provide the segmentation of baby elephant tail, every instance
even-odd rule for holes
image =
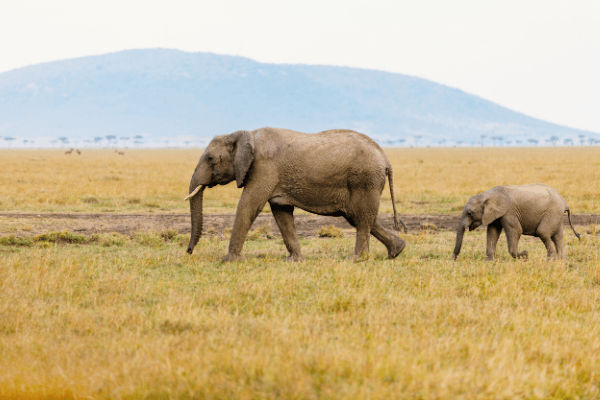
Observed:
[[[405,233],[407,233],[407,228],[403,221],[397,217],[397,212],[395,202],[394,190],[393,185],[393,174],[392,170],[391,165],[388,165],[386,171],[388,178],[390,192],[393,209],[394,217],[394,229],[400,232],[400,224],[402,225]]]
[[[570,210],[568,207],[565,211],[567,212],[569,223],[574,233],[578,239],[580,239],[581,235],[575,231],[575,230],[572,224],[571,219],[571,215]]]

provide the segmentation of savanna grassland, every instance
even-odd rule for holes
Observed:
[[[0,150],[0,209],[7,211],[99,212],[162,211],[186,211],[188,206],[182,199],[188,192],[189,180],[202,150],[128,150],[121,156],[111,150],[84,150],[81,155],[66,155],[61,150]],[[600,213],[600,147],[574,148],[492,148],[408,149],[385,149],[394,169],[396,199],[399,204],[399,212],[406,214],[447,213],[460,211],[469,196],[499,184],[546,183],[558,189],[565,197],[574,213]],[[234,212],[241,191],[232,184],[206,190],[204,204],[206,212]],[[380,212],[388,213],[392,211],[389,191],[384,189]]]
[[[495,262],[485,262],[485,232],[481,229],[467,233],[459,260],[451,261],[454,233],[438,230],[403,233],[408,247],[396,260],[387,260],[384,246],[372,239],[370,259],[355,263],[349,259],[355,239],[332,230],[328,238],[302,238],[305,262],[287,263],[284,244],[269,231],[252,231],[244,249],[245,261],[225,264],[219,263],[227,248],[227,233],[202,237],[193,256],[185,254],[186,236],[173,231],[139,232],[129,235],[113,233],[85,236],[72,232],[54,232],[33,236],[0,238],[0,399],[116,398],[382,398],[528,398],[599,398],[600,390],[600,226],[578,226],[582,240],[565,230],[566,261],[546,261],[544,247],[538,239],[523,237],[519,248],[529,250],[529,260],[512,260],[502,237]],[[128,150],[123,157],[111,151],[85,151],[80,157],[56,151],[14,151],[0,151],[0,210],[15,212],[186,212],[182,199],[200,150]],[[600,148],[553,148],[549,149],[389,149],[400,212],[406,214],[458,213],[469,196],[497,184],[541,182],[554,186],[564,195],[574,212],[600,213]],[[240,191],[231,186],[206,190],[205,212],[233,213]],[[391,213],[389,194],[385,188],[381,212]]]

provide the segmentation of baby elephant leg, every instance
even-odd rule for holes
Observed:
[[[552,236],[552,241],[553,241],[556,248],[558,258],[563,260],[564,256],[563,236],[563,232],[561,228],[556,234]]]
[[[547,258],[556,258],[560,255],[562,258],[562,221],[563,219],[562,214],[549,214],[541,221],[537,229],[536,234],[543,242],[547,250]],[[557,232],[557,226],[560,233],[560,246],[556,245],[555,239]]]
[[[494,258],[496,248],[498,240],[502,230],[502,226],[498,220],[487,226],[487,238],[486,255],[488,260],[493,260]]]
[[[543,235],[545,236],[540,236],[540,238],[544,244],[547,250],[547,257],[550,258],[557,258],[557,250],[553,241],[551,237],[547,236]]]
[[[507,239],[508,250],[510,254],[513,258],[522,258],[527,259],[528,255],[527,251],[518,252],[518,244],[522,231],[519,221],[515,218],[503,218],[503,227],[505,231]]]

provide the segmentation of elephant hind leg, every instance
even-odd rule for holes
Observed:
[[[300,246],[294,224],[293,214],[294,206],[287,206],[277,205],[270,202],[271,211],[282,235],[284,243],[289,253],[289,259],[295,261],[299,261],[303,259],[301,253]]]
[[[350,206],[346,216],[347,220],[356,228],[356,240],[354,252],[355,259],[361,259],[368,255],[369,249],[369,242],[371,231],[376,222],[376,218],[378,210],[380,197],[380,193],[368,190],[356,190],[351,193],[350,202]]]
[[[559,259],[563,259],[564,257],[563,233],[562,228],[562,226],[561,229],[554,235],[552,236],[552,240],[554,243],[557,253],[557,255]]]
[[[357,261],[367,256],[369,251],[369,239],[371,228],[365,221],[360,219],[356,220],[356,215],[347,215],[347,214],[343,216],[352,226],[356,228],[356,237],[354,253],[354,257]]]
[[[544,244],[547,250],[547,257],[550,258],[555,258],[557,257],[557,253],[555,245],[551,237],[544,235],[545,236],[540,236],[540,238]]]
[[[385,245],[388,251],[388,256],[391,260],[396,257],[405,249],[406,243],[403,239],[386,229],[376,220],[371,230],[371,234],[382,243]]]
[[[541,239],[545,246],[547,250],[547,258],[556,258],[559,251],[562,256],[562,249],[559,250],[559,246],[555,245],[555,241],[554,239],[556,235],[552,233],[556,231],[556,226],[560,227],[561,241],[561,248],[562,246],[562,214],[557,215],[559,216],[550,215],[542,220],[539,225],[536,232],[537,236]]]

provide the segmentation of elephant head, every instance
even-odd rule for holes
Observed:
[[[454,251],[454,259],[456,259],[461,250],[464,233],[467,228],[471,231],[482,225],[488,225],[499,218],[503,217],[510,208],[510,199],[502,190],[492,189],[491,190],[472,196],[467,202],[464,208],[456,229],[456,241]]]
[[[191,254],[202,233],[202,202],[204,188],[227,184],[235,179],[238,187],[244,186],[254,159],[254,137],[247,131],[238,131],[228,135],[216,136],[209,144],[200,158],[191,179],[189,187],[190,194],[185,198],[190,200],[191,234],[187,252]]]

